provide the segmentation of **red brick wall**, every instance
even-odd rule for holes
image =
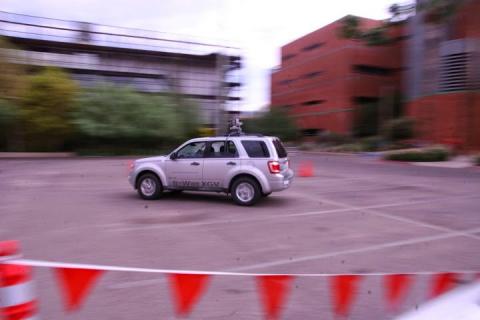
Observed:
[[[471,0],[461,7],[458,12],[454,20],[453,39],[462,38],[480,38],[480,19],[477,18],[480,12],[480,0]]]
[[[402,41],[386,46],[367,46],[363,42],[344,39],[338,36],[338,29],[341,24],[339,20],[290,43],[281,48],[282,57],[293,55],[291,59],[283,60],[280,69],[271,75],[271,106],[289,106],[289,114],[296,119],[298,125],[302,128],[313,128],[327,130],[342,133],[350,133],[352,129],[352,122],[354,105],[353,100],[355,96],[372,97],[379,97],[387,92],[384,88],[400,88],[400,72],[390,76],[369,75],[353,72],[353,65],[358,64],[369,65],[386,68],[400,69],[402,61]],[[369,28],[379,25],[380,21],[365,19],[361,19],[362,28]],[[314,105],[305,105],[303,103],[317,99],[322,102]],[[320,44],[317,48],[310,50],[304,49],[315,44]],[[401,27],[396,27],[395,34],[401,35]],[[315,77],[308,77],[312,72],[320,72]]]
[[[416,120],[416,134],[419,139],[435,143],[445,143],[458,142],[463,150],[480,150],[480,93],[461,93],[440,94],[421,98],[411,102],[408,106],[408,115],[412,117]]]

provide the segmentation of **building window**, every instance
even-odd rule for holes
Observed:
[[[282,57],[282,61],[286,61],[291,59],[297,55],[294,54],[287,54]]]
[[[376,97],[358,96],[353,98],[353,102],[356,104],[375,104],[380,100],[378,99],[380,98]]]
[[[447,92],[467,90],[470,89],[469,82],[468,71],[469,57],[468,53],[462,52],[464,53],[453,54],[441,57],[441,62],[439,82],[439,86],[440,92]]]
[[[318,76],[322,74],[324,72],[320,71],[314,71],[316,72],[311,72],[304,75],[304,78],[313,78]]]
[[[392,74],[393,70],[389,68],[382,67],[369,65],[354,65],[353,67],[353,71],[357,73],[373,75],[388,76]]]
[[[316,43],[312,44],[302,48],[302,51],[310,51],[320,47],[324,45],[324,43]]]
[[[311,100],[303,102],[302,101],[301,105],[306,106],[315,105],[320,104],[325,102],[325,100]]]
[[[283,80],[279,82],[281,85],[288,85],[294,82],[294,80],[292,79],[285,79],[287,80]]]

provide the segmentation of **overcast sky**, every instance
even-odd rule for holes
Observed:
[[[377,19],[382,19],[388,16],[388,7],[396,0],[336,0],[332,1],[312,0],[176,0],[7,0],[0,0],[0,10],[5,11],[55,18],[153,30],[169,33],[182,34],[199,37],[206,40],[225,40],[236,46],[241,47],[245,61],[245,67],[242,71],[245,84],[242,107],[247,110],[254,110],[269,103],[269,77],[270,69],[279,64],[279,47],[301,36],[319,28],[348,14],[352,14]]]

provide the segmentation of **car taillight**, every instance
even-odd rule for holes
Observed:
[[[280,173],[281,171],[280,167],[280,163],[277,161],[269,161],[268,164],[269,169],[270,173],[274,174],[276,173]]]

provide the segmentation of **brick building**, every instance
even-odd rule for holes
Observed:
[[[271,79],[271,106],[286,108],[291,116],[295,118],[300,128],[306,132],[315,133],[326,131],[348,134],[352,133],[352,125],[356,110],[366,104],[375,103],[383,96],[391,94],[400,89],[401,85],[402,55],[402,40],[401,27],[395,28],[393,37],[397,40],[392,44],[381,46],[369,46],[360,41],[345,39],[338,36],[338,29],[342,23],[340,19],[324,27],[286,45],[281,48],[281,66],[272,72]],[[381,21],[359,18],[361,28],[366,29],[380,25]]]
[[[467,150],[480,150],[480,21],[477,16],[480,11],[480,0],[471,0],[466,2],[457,12],[450,22],[446,24],[439,24],[429,23],[429,18],[425,13],[421,12],[409,19],[407,26],[408,32],[411,36],[406,47],[406,61],[407,71],[405,77],[406,88],[405,92],[408,114],[416,120],[417,138],[424,140],[439,143],[454,143]]]
[[[480,20],[476,17],[480,9],[480,0],[466,0],[448,23],[432,23],[424,12],[420,12],[390,29],[393,44],[377,46],[369,46],[360,41],[345,39],[338,36],[341,19],[281,47],[281,65],[271,74],[271,106],[286,108],[302,130],[308,133],[316,133],[324,131],[351,134],[354,128],[354,119],[361,108],[368,104],[375,104],[381,101],[381,108],[376,116],[380,122],[391,117],[393,108],[389,107],[389,98],[396,92],[401,92],[405,105],[405,113],[415,119],[417,139],[437,143],[456,143],[468,150],[480,148]],[[360,29],[367,29],[380,25],[382,21],[360,18]]]

